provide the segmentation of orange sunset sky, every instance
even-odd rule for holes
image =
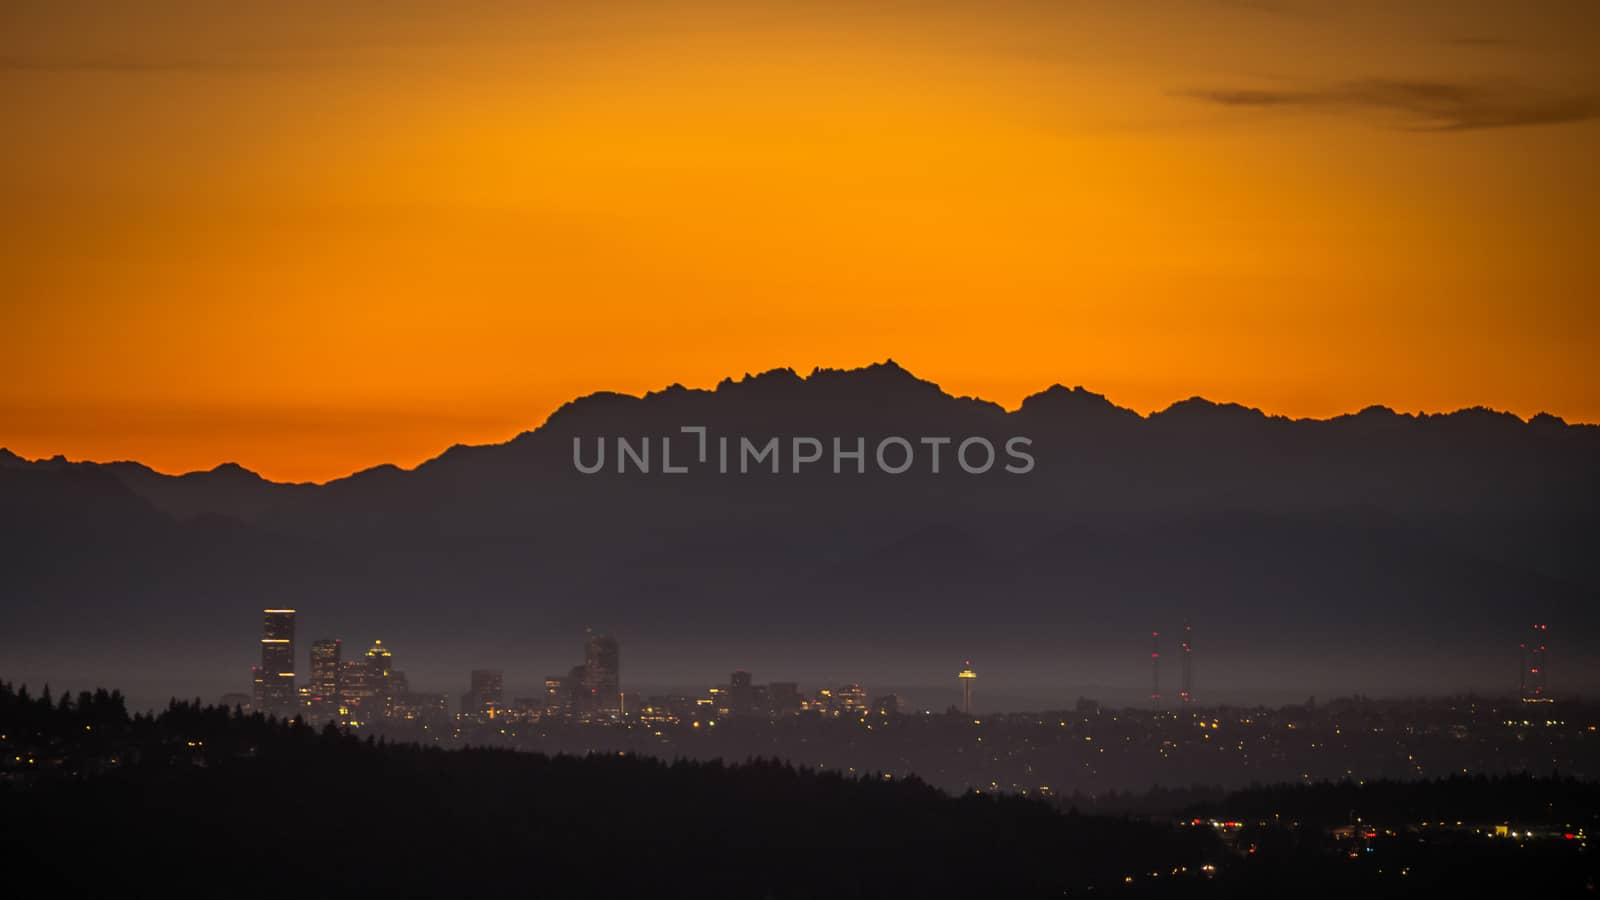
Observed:
[[[1600,10],[1594,3],[1032,2],[361,2],[12,2],[0,8],[0,445],[26,456],[140,460],[173,473],[233,460],[273,478],[323,480],[386,461],[410,466],[457,442],[504,441],[579,393],[696,385],[771,367],[856,366],[889,357],[950,390],[1014,405],[1051,383],[1080,384],[1145,413],[1195,394],[1297,416],[1329,416],[1378,402],[1408,411],[1483,406],[1600,422],[1594,354],[1600,334]]]

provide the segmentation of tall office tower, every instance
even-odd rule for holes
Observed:
[[[391,682],[392,668],[392,653],[382,645],[381,640],[376,640],[373,647],[366,652],[365,660],[375,708],[382,708],[386,713],[391,708],[395,690]]]
[[[398,696],[394,705],[393,717],[402,720],[420,722],[429,727],[442,726],[448,722],[448,705],[446,697],[442,694],[414,693],[409,692]]]
[[[250,666],[251,674],[251,706],[253,711],[264,709],[265,701],[265,679],[262,668],[259,664]]]
[[[1181,646],[1181,679],[1180,702],[1186,705],[1193,702],[1192,683],[1192,626],[1185,621]]]
[[[264,613],[263,636],[261,640],[261,666],[258,675],[260,682],[259,692],[263,709],[268,712],[283,712],[295,706],[295,662],[294,631],[295,609],[266,609]]]
[[[820,688],[811,700],[803,704],[803,710],[815,710],[825,716],[837,716],[838,712],[836,700],[833,690],[825,688]]]
[[[768,702],[773,715],[782,716],[796,714],[801,711],[803,699],[800,694],[796,682],[772,682],[768,687]]]
[[[1531,639],[1521,645],[1522,659],[1520,678],[1520,687],[1521,699],[1527,702],[1542,702],[1550,699],[1548,689],[1548,649],[1546,643],[1548,626],[1543,624],[1533,624]]]
[[[371,704],[367,703],[377,692],[371,676],[371,670],[365,658],[354,660],[343,660],[340,665],[340,677],[339,682],[341,704],[353,708],[361,708],[367,705],[369,713]]]
[[[957,676],[961,687],[962,695],[962,712],[966,715],[972,715],[972,697],[974,684],[977,676],[971,666],[969,659]]]
[[[310,684],[312,699],[326,703],[337,703],[340,698],[340,667],[342,651],[341,641],[337,639],[316,640],[311,644],[310,659]]]
[[[852,683],[839,688],[836,695],[837,707],[841,714],[862,713],[869,710],[867,692],[860,684]]]
[[[544,697],[545,703],[544,710],[547,715],[556,715],[569,711],[571,702],[570,688],[567,677],[556,675],[549,675],[544,680]]]
[[[484,670],[471,670],[468,692],[462,696],[461,709],[462,715],[471,718],[480,717],[490,719],[497,718],[505,709],[503,689],[503,670]]]
[[[620,669],[620,653],[617,639],[607,635],[593,635],[586,641],[584,671],[584,686],[589,696],[588,702],[591,709],[600,714],[619,714],[621,710]]]
[[[750,716],[756,713],[755,693],[752,676],[747,670],[737,670],[731,673],[728,692],[728,706],[731,714],[737,716]]]
[[[582,715],[591,712],[593,707],[592,698],[587,687],[587,667],[581,664],[570,669],[568,674],[564,680],[568,693],[566,706],[569,712],[575,715]]]

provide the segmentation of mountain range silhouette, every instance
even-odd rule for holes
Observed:
[[[1552,625],[1552,687],[1576,692],[1600,681],[1600,669],[1582,649],[1599,636],[1596,488],[1600,427],[1478,409],[1416,416],[1376,407],[1326,420],[1295,420],[1195,397],[1145,417],[1084,389],[1052,386],[1009,412],[992,402],[950,395],[890,361],[855,370],[767,371],[698,391],[677,385],[640,397],[600,392],[566,403],[541,426],[498,446],[456,446],[411,470],[382,465],[321,485],[272,483],[234,464],[172,477],[133,462],[29,461],[0,449],[0,654],[11,671],[127,684],[129,671],[166,686],[237,672],[244,685],[262,606],[299,607],[312,633],[410,648],[412,678],[451,689],[469,666],[498,665],[532,679],[562,670],[585,625],[620,635],[633,672],[690,680],[744,665],[778,676],[938,684],[966,657],[1003,683],[1148,685],[1150,631],[1196,625],[1198,683],[1233,695],[1318,688],[1397,693],[1515,689],[1521,632],[1537,620]],[[684,475],[576,471],[572,442],[672,437],[674,460],[693,460],[692,424],[714,436],[864,438],[869,448],[884,436],[1029,437],[1036,466],[1026,474],[908,471],[835,474],[828,464],[741,475],[693,465]]]

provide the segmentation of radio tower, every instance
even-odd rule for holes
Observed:
[[[977,676],[971,666],[970,660],[964,662],[964,668],[957,674],[962,690],[962,712],[970,717],[972,713],[972,698],[973,684]]]
[[[1159,631],[1151,631],[1152,686],[1151,700],[1153,710],[1159,711],[1161,697],[1160,690],[1159,667],[1159,645],[1158,641]]]
[[[1522,660],[1519,679],[1519,691],[1524,702],[1546,702],[1550,700],[1548,693],[1547,646],[1545,642],[1548,625],[1535,623],[1532,627],[1533,634],[1531,640],[1520,645]]]
[[[1192,626],[1186,621],[1183,627],[1183,638],[1181,644],[1181,679],[1180,702],[1185,705],[1193,703],[1192,684]]]

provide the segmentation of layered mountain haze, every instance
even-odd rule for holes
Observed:
[[[159,691],[244,689],[261,607],[284,604],[302,610],[302,640],[337,635],[358,646],[382,636],[415,686],[457,691],[469,667],[504,667],[510,686],[566,670],[586,625],[617,633],[625,648],[624,683],[721,681],[737,665],[774,679],[954,686],[955,663],[974,658],[985,690],[1066,705],[1086,683],[1131,698],[1149,692],[1149,633],[1195,624],[1197,692],[1215,699],[1267,699],[1327,691],[1402,694],[1515,688],[1521,632],[1536,619],[1552,626],[1553,689],[1570,693],[1600,684],[1600,672],[1572,649],[1599,637],[1596,487],[1600,427],[1479,410],[1412,416],[1377,407],[1329,420],[1291,420],[1196,398],[1144,417],[1081,388],[1050,387],[1015,409],[946,393],[889,362],[857,370],[771,371],[696,391],[676,386],[640,397],[600,392],[568,403],[541,426],[499,446],[456,446],[411,471],[379,466],[323,485],[270,483],[234,465],[172,477],[133,463],[31,462],[0,451],[0,655],[10,678],[64,673]],[[928,471],[921,436],[986,437],[999,451],[993,470],[966,474],[947,445],[940,474]],[[781,440],[781,471],[717,472],[717,437]],[[872,449],[889,435],[905,436],[920,457],[904,475],[878,471]],[[651,472],[616,472],[616,438],[651,442]],[[866,472],[833,472],[832,438],[867,447]],[[824,444],[823,459],[792,472],[789,441],[809,435]],[[1028,437],[1032,471],[1004,472],[1006,440]],[[575,438],[588,461],[603,441],[608,465],[588,476],[574,466]],[[697,464],[697,438],[682,427],[703,426],[712,440],[708,464]],[[661,472],[662,439],[686,474]]]

